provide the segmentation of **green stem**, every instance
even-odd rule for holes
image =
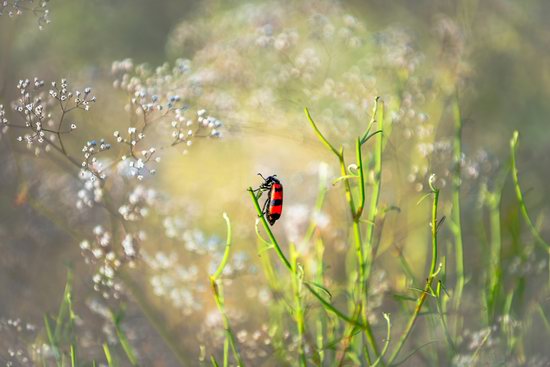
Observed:
[[[249,192],[260,219],[261,220],[265,230],[267,233],[271,241],[271,243],[274,247],[279,257],[287,269],[292,270],[291,264],[284,254],[277,241],[263,214],[258,201],[258,198],[250,186],[248,189]]]
[[[229,258],[229,253],[230,253],[232,233],[230,220],[226,213],[223,213],[223,217],[226,222],[227,230],[226,244],[224,254],[222,260],[220,264],[214,273],[211,277],[214,281],[218,279],[222,273],[226,265]]]
[[[327,148],[329,148],[335,155],[340,156],[340,154],[338,150],[332,145],[330,143],[324,136],[320,131],[313,120],[309,112],[308,108],[305,108],[304,110],[307,117],[311,125],[315,132],[318,137]]]
[[[372,363],[371,367],[377,367],[380,363],[384,363],[383,362],[382,358],[384,357],[388,350],[391,339],[391,323],[390,319],[389,314],[384,313],[384,319],[386,320],[387,326],[387,332],[386,339],[384,343],[384,345],[380,354],[373,364]]]
[[[292,279],[292,284],[295,308],[294,309],[294,316],[296,323],[298,332],[299,344],[300,366],[304,367],[307,366],[307,362],[305,352],[305,342],[304,338],[305,334],[305,328],[304,311],[302,303],[302,297],[301,292],[303,284],[303,271],[298,263],[298,254],[293,244],[291,245]]]
[[[223,288],[221,283],[218,284],[218,280],[224,269],[228,261],[232,240],[231,224],[229,218],[226,213],[223,213],[223,217],[226,222],[227,233],[226,242],[226,246],[222,260],[220,264],[212,276],[210,276],[211,285],[217,307],[222,316],[224,328],[226,333],[226,342],[228,341],[233,353],[234,358],[238,366],[244,366],[243,362],[237,347],[235,337],[229,322],[229,319],[225,310],[224,298],[223,293]],[[227,352],[224,350],[224,366],[227,359]]]
[[[490,222],[490,242],[489,279],[487,301],[487,312],[488,316],[487,321],[488,325],[491,325],[496,314],[497,299],[501,290],[501,247],[502,243],[501,238],[501,234],[500,207],[502,187],[501,187],[493,192],[485,192],[486,204],[489,210]]]
[[[421,310],[426,298],[430,292],[436,273],[438,247],[437,232],[437,226],[438,222],[437,217],[439,194],[439,190],[430,183],[433,195],[431,228],[432,246],[432,257],[429,274],[423,291],[417,301],[415,309],[409,320],[405,329],[401,336],[395,349],[388,360],[388,365],[392,364],[398,356],[400,352],[411,332]]]
[[[511,147],[511,153],[512,175],[517,198],[519,202],[522,215],[527,224],[530,231],[537,241],[544,249],[548,250],[550,246],[541,236],[539,232],[535,227],[529,215],[521,189],[519,181],[519,176],[517,167],[516,162],[516,154],[519,134],[518,131],[514,131],[514,133],[510,143]]]
[[[378,115],[377,120],[379,123],[379,129],[382,133],[378,134],[376,141],[374,163],[374,181],[369,211],[367,218],[366,247],[367,248],[366,252],[368,256],[367,262],[366,264],[367,268],[365,277],[369,278],[371,266],[374,259],[374,227],[378,211],[379,200],[381,191],[382,160],[383,146],[384,113],[384,105],[382,101],[379,101],[379,106],[376,110]]]
[[[510,142],[511,150],[511,155],[512,175],[516,194],[520,207],[521,212],[524,219],[527,224],[530,231],[536,240],[536,241],[547,253],[550,260],[550,246],[541,236],[539,232],[535,227],[529,215],[525,202],[519,181],[519,176],[517,167],[516,162],[516,154],[519,135],[518,131],[514,131],[513,136]],[[550,266],[549,269],[549,275],[548,282],[550,285]]]
[[[460,191],[462,181],[461,176],[462,146],[462,120],[460,108],[458,101],[458,96],[455,96],[453,106],[453,112],[455,132],[453,147],[453,154],[454,174],[452,180],[452,204],[452,232],[455,238],[456,281],[453,304],[455,312],[458,315],[465,281],[464,272],[463,244],[461,218]],[[461,325],[460,317],[457,316],[455,320],[455,329],[457,332],[461,329]]]

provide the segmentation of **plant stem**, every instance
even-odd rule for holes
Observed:
[[[376,137],[376,141],[374,163],[374,180],[369,211],[367,218],[366,247],[367,258],[366,261],[366,279],[370,276],[371,267],[374,260],[375,253],[374,244],[374,228],[376,219],[378,212],[378,208],[381,189],[382,163],[384,120],[384,105],[382,101],[380,101],[376,110],[377,115],[376,120],[378,121],[380,134]]]
[[[432,256],[429,275],[428,276],[425,287],[417,301],[415,309],[409,320],[405,329],[401,336],[395,349],[388,360],[387,364],[390,365],[395,361],[411,332],[421,310],[426,298],[430,293],[433,281],[437,273],[436,272],[438,247],[437,232],[438,219],[437,218],[439,194],[439,190],[431,185],[433,194],[431,226],[432,248]]]
[[[519,202],[522,215],[527,224],[530,231],[537,241],[538,243],[542,245],[544,249],[548,250],[550,246],[541,236],[539,232],[535,227],[529,215],[521,189],[519,181],[519,176],[517,167],[516,162],[516,153],[518,141],[519,133],[515,131],[512,138],[510,143],[511,147],[511,153],[512,175],[517,198]]]
[[[299,344],[300,366],[304,367],[307,366],[307,362],[305,352],[305,328],[304,311],[302,303],[302,297],[301,293],[303,284],[303,270],[298,263],[298,254],[293,244],[290,246],[292,270],[292,283],[294,303],[294,316],[296,323],[298,332]]]
[[[262,222],[265,230],[267,233],[271,241],[271,243],[274,247],[280,259],[283,263],[287,269],[292,270],[291,264],[284,254],[277,241],[263,214],[259,204],[258,199],[251,187],[249,187],[248,190],[250,194],[255,207]]]
[[[452,180],[452,224],[451,228],[455,239],[455,252],[456,280],[453,303],[453,307],[456,314],[455,323],[455,332],[459,332],[461,328],[461,319],[459,312],[465,280],[464,277],[464,265],[463,244],[461,218],[460,191],[462,182],[461,173],[462,151],[462,120],[460,108],[458,101],[458,96],[455,96],[453,103],[453,113],[455,134],[453,144],[453,156],[454,172]]]
[[[238,366],[244,366],[239,352],[237,348],[235,336],[230,326],[229,319],[225,310],[223,288],[221,283],[218,284],[218,280],[222,273],[228,261],[232,240],[232,233],[230,220],[226,213],[223,213],[223,217],[226,222],[227,231],[226,244],[224,255],[220,264],[212,276],[210,276],[211,285],[213,292],[216,304],[222,316],[224,327],[226,334],[226,342],[228,342],[232,350],[236,362]],[[227,360],[227,352],[224,350],[224,366]]]
[[[525,202],[519,181],[519,175],[516,163],[516,154],[519,135],[518,131],[514,131],[513,136],[510,142],[511,150],[511,155],[512,175],[516,194],[520,207],[521,212],[524,219],[527,224],[530,231],[536,240],[536,241],[547,253],[550,260],[550,246],[541,236],[539,232],[535,227],[529,215]],[[549,269],[549,273],[548,284],[550,284],[550,266]]]

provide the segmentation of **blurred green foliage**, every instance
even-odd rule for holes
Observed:
[[[382,94],[388,101],[388,121],[393,112],[410,125],[396,125],[385,147],[382,204],[399,206],[402,213],[388,215],[380,256],[394,289],[410,291],[411,279],[424,277],[430,248],[426,244],[428,215],[417,199],[427,190],[427,178],[431,172],[441,173],[441,213],[451,216],[449,157],[438,161],[437,144],[454,135],[453,102],[460,105],[465,166],[472,167],[472,181],[464,180],[462,201],[467,290],[465,297],[464,324],[472,328],[498,314],[513,315],[526,325],[503,331],[505,342],[520,363],[528,360],[529,350],[545,353],[538,343],[549,329],[532,326],[539,318],[547,323],[548,301],[538,299],[546,274],[527,275],[518,269],[545,256],[535,249],[521,216],[512,180],[503,180],[508,165],[512,132],[519,129],[521,136],[517,159],[526,204],[542,237],[549,239],[550,228],[544,220],[549,209],[550,130],[547,126],[550,113],[550,2],[543,0],[512,1],[500,0],[342,1],[347,18],[324,2],[311,2],[310,7],[323,6],[338,28],[351,29],[365,39],[355,47],[353,37],[327,42],[320,25],[303,16],[301,5],[255,1],[248,9],[243,1],[116,0],[50,1],[52,23],[40,31],[33,16],[0,17],[0,105],[15,99],[17,79],[38,76],[45,79],[67,78],[97,89],[101,108],[85,118],[87,129],[67,146],[77,152],[91,136],[112,136],[112,131],[135,123],[122,107],[132,96],[133,89],[112,90],[111,62],[129,57],[152,68],[131,67],[127,76],[141,78],[144,85],[162,90],[164,78],[196,108],[209,107],[224,122],[228,140],[214,147],[198,143],[187,157],[174,154],[162,162],[157,185],[194,211],[189,220],[208,233],[220,233],[219,212],[228,211],[234,226],[234,247],[241,245],[255,258],[254,235],[248,225],[255,214],[246,207],[246,191],[257,169],[275,169],[284,178],[288,203],[312,206],[316,196],[316,163],[332,159],[317,144],[301,111],[306,105],[323,131],[352,157],[353,137],[364,130],[376,94]],[[71,227],[79,219],[63,220],[68,184],[54,174],[60,167],[40,159],[36,165],[26,163],[31,154],[16,155],[11,142],[1,146],[4,171],[0,207],[3,262],[0,285],[0,298],[14,297],[0,305],[0,314],[21,311],[31,318],[53,309],[63,285],[64,262],[83,262],[74,243],[82,235]],[[199,351],[193,343],[198,322],[153,294],[144,274],[139,285],[126,280],[139,305],[130,310],[130,316],[143,313],[151,324],[136,326],[142,332],[185,344],[183,354],[195,356]],[[336,294],[346,294],[344,251],[347,233],[340,225],[347,221],[339,185],[328,188],[326,202],[332,220],[323,234],[331,262],[327,270]],[[290,30],[306,36],[280,49],[255,46],[258,28],[266,33]],[[454,281],[453,236],[444,223],[440,251],[447,257],[443,274]],[[180,58],[191,59],[195,80],[173,75],[169,66],[156,73],[155,67]],[[245,286],[225,287],[224,318],[245,295]],[[476,287],[483,288],[489,276],[497,289],[487,316]],[[495,231],[502,236],[502,261],[490,276],[483,273],[495,254]],[[176,240],[162,240],[150,242],[147,251],[183,251]],[[75,270],[75,293],[82,292],[80,307],[87,299],[86,269]],[[408,141],[407,132],[421,126],[425,118],[432,124],[423,141]],[[411,263],[411,274],[403,275],[395,260],[397,247]],[[151,351],[144,349],[140,358],[169,355],[170,342]],[[300,57],[306,59],[303,70],[279,80]],[[489,169],[467,164],[481,151]],[[180,261],[198,265],[205,274],[208,261],[189,257]],[[63,187],[58,193],[41,189],[41,172],[51,187]],[[255,272],[233,281],[249,285],[257,281]],[[403,319],[392,318],[392,330],[402,330]],[[334,85],[324,94],[327,79],[348,82]],[[117,319],[116,332],[125,338],[122,319]],[[418,147],[435,146],[436,151],[422,154]],[[151,221],[159,227],[167,226],[158,216]],[[260,324],[264,315],[255,314],[251,323]],[[386,333],[382,322],[375,330],[378,336]],[[171,356],[158,365],[173,365]],[[446,356],[438,355],[430,361],[445,361]],[[489,355],[479,359],[486,362],[499,355]],[[422,342],[415,341],[409,349],[420,348]],[[369,149],[364,161],[375,159]],[[120,182],[108,187],[116,193]],[[263,25],[275,18],[272,29]],[[37,274],[26,274],[26,268],[33,268]],[[204,307],[214,308],[212,299]],[[194,93],[195,82],[202,92]]]

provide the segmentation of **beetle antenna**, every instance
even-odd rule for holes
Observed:
[[[263,179],[266,180],[264,176],[260,173],[257,174]]]

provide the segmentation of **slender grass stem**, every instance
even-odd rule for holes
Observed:
[[[453,307],[456,314],[455,323],[455,331],[458,332],[461,328],[461,319],[458,311],[460,307],[465,280],[464,273],[464,257],[462,231],[461,216],[461,207],[460,192],[462,180],[461,175],[462,149],[462,119],[460,107],[458,101],[458,96],[455,96],[453,103],[453,110],[454,128],[455,134],[453,142],[453,159],[454,169],[452,181],[452,224],[451,228],[455,241],[455,260],[456,280],[453,301]]]
[[[387,332],[385,341],[383,347],[379,356],[378,357],[371,366],[372,367],[376,367],[381,363],[383,363],[383,358],[387,352],[389,348],[389,346],[391,339],[391,321],[389,315],[390,314],[384,313],[384,319],[386,320],[387,326]]]
[[[365,188],[365,182],[363,162],[361,147],[362,147],[361,143],[360,138],[357,138],[356,143],[356,160],[358,165],[359,179],[359,186],[360,198],[359,205],[354,215],[354,220],[360,218],[363,212],[365,204],[365,195],[366,197]]]
[[[216,270],[211,276],[211,277],[214,281],[218,279],[221,275],[229,259],[229,255],[231,247],[232,232],[231,228],[231,224],[229,218],[226,213],[223,213],[223,217],[226,222],[227,229],[226,244],[224,254],[222,260],[220,264]]]
[[[417,300],[415,309],[409,320],[405,329],[401,335],[397,344],[387,363],[389,366],[396,360],[407,339],[410,335],[422,308],[423,305],[427,297],[430,293],[433,281],[437,273],[436,272],[438,252],[438,240],[437,238],[438,216],[439,189],[435,188],[432,182],[430,182],[430,187],[432,190],[433,197],[432,208],[431,229],[432,245],[432,256],[430,268],[430,272],[429,272],[425,287],[421,294]]]
[[[304,110],[307,117],[316,134],[323,144],[329,148],[335,155],[340,156],[341,156],[341,154],[324,136],[320,131],[311,117],[311,116],[307,107]]]
[[[486,187],[482,188],[482,194],[484,198],[484,204],[487,208],[489,212],[490,234],[490,253],[487,292],[486,296],[487,302],[487,324],[492,325],[497,314],[498,299],[500,298],[502,290],[501,248],[502,248],[500,208],[503,188],[509,171],[506,169],[500,172],[498,176],[493,190],[489,191]]]
[[[249,187],[248,190],[252,199],[254,205],[257,211],[264,228],[268,235],[272,245],[273,245],[276,252],[280,259],[288,270],[293,270],[290,262],[285,255],[280,247],[263,214],[259,203],[258,198],[251,187]]]
[[[368,224],[366,234],[366,253],[367,253],[365,277],[368,279],[373,261],[374,261],[374,228],[377,215],[381,190],[382,160],[383,147],[384,115],[384,105],[382,101],[377,103],[375,111],[377,122],[378,120],[380,133],[376,138],[376,142],[374,160],[374,180],[369,211],[367,217]]]
[[[315,325],[317,338],[316,339],[317,354],[321,367],[324,363],[325,357],[325,351],[323,347],[325,338],[325,333],[327,329],[327,320],[323,317],[316,320]],[[316,270],[315,279],[318,284],[324,284],[324,255],[325,249],[323,240],[319,237],[315,240]],[[320,181],[319,192],[315,206],[315,212],[318,213],[321,209],[327,189],[325,188],[326,177],[321,177]],[[313,232],[316,227],[316,222],[312,221],[303,241],[310,241],[313,235]]]
[[[436,308],[441,324],[444,333],[448,344],[452,351],[452,352],[456,352],[457,349],[449,331],[448,324],[447,326],[447,321],[444,310],[444,306],[441,300],[441,280],[437,285],[435,293],[432,288],[432,295],[436,300]]]
[[[291,254],[292,276],[292,283],[294,303],[294,316],[296,323],[298,332],[299,344],[299,352],[300,366],[304,367],[307,366],[307,361],[305,351],[305,329],[304,310],[302,302],[303,272],[303,270],[298,262],[298,254],[293,244],[290,245]]]
[[[544,249],[548,250],[550,246],[541,236],[539,232],[536,228],[528,212],[527,208],[521,188],[519,181],[519,175],[516,162],[516,154],[518,142],[519,134],[516,130],[510,142],[511,150],[511,156],[512,174],[516,195],[519,202],[520,207],[522,215],[531,233],[536,240]]]
[[[519,175],[516,162],[516,154],[519,136],[518,131],[514,131],[513,136],[510,142],[511,150],[511,157],[512,175],[517,199],[519,203],[521,212],[524,219],[531,233],[535,239],[537,244],[539,244],[547,253],[550,261],[550,244],[544,240],[541,236],[539,232],[536,228],[528,212],[527,208],[521,188],[519,181]],[[550,284],[550,266],[549,271],[548,284]]]
[[[238,350],[235,337],[229,322],[229,319],[225,310],[225,305],[224,301],[223,288],[221,283],[218,283],[219,278],[223,272],[229,258],[229,255],[232,242],[232,233],[230,220],[226,213],[223,213],[223,217],[226,222],[227,234],[225,251],[221,262],[215,272],[210,276],[211,286],[213,291],[216,304],[222,316],[224,327],[226,334],[226,340],[231,348],[235,360],[238,366],[244,366],[242,359]],[[227,351],[224,349],[224,366],[227,359]]]

